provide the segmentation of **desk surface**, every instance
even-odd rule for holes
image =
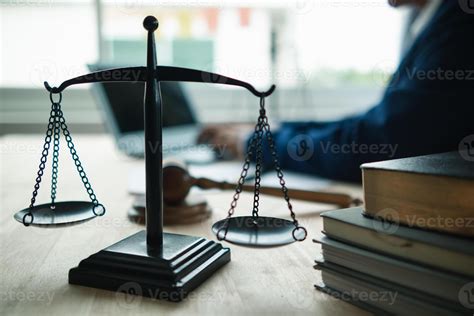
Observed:
[[[233,260],[217,272],[179,304],[139,297],[126,298],[113,292],[69,285],[67,280],[68,270],[90,255],[144,228],[127,220],[126,211],[131,204],[132,198],[127,195],[127,170],[143,163],[126,157],[116,151],[112,140],[105,135],[81,136],[74,137],[77,150],[90,181],[99,199],[107,208],[107,215],[78,226],[44,229],[30,227],[26,228],[13,220],[14,211],[25,208],[29,203],[42,147],[43,135],[29,136],[7,136],[0,138],[1,220],[1,250],[0,315],[47,314],[51,315],[76,314],[164,314],[255,314],[367,315],[365,311],[315,290],[313,284],[320,280],[319,273],[312,268],[314,259],[321,253],[319,247],[311,242],[312,238],[320,234],[322,223],[319,212],[331,208],[325,205],[294,201],[294,208],[300,221],[308,230],[309,235],[306,241],[279,248],[257,250],[230,245]],[[207,192],[205,195],[213,210],[212,218],[199,224],[165,227],[165,231],[214,238],[210,229],[213,222],[224,217],[232,196],[232,192]],[[68,152],[63,147],[60,153],[58,188],[58,200],[88,200]],[[264,196],[262,200],[262,212],[288,218],[288,212],[282,200]],[[50,175],[50,162],[38,198],[39,203],[49,201]],[[251,204],[251,195],[244,193],[235,214],[247,213]],[[333,188],[345,189],[359,195],[361,189],[334,183]]]

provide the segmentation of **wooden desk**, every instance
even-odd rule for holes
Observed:
[[[170,314],[194,315],[229,314],[262,315],[266,314],[363,315],[367,313],[349,304],[316,291],[312,285],[320,280],[319,273],[312,268],[314,259],[319,255],[320,248],[310,241],[319,234],[322,224],[318,213],[329,206],[293,201],[300,222],[307,228],[309,234],[306,241],[279,248],[256,250],[226,244],[231,248],[232,261],[216,273],[181,303],[173,303],[132,296],[127,298],[112,292],[69,285],[67,278],[69,269],[75,266],[84,258],[144,228],[127,220],[126,212],[132,200],[127,193],[127,177],[129,168],[140,165],[141,161],[128,158],[117,152],[111,139],[105,135],[79,136],[74,138],[77,151],[99,200],[107,207],[107,215],[81,225],[64,228],[41,229],[32,227],[25,228],[11,218],[15,212],[28,206],[41,153],[43,135],[28,136],[7,136],[0,138],[1,164],[0,176],[1,182],[1,250],[0,315],[46,314],[51,315],[76,314],[153,314],[157,315]],[[202,223],[185,226],[165,227],[165,231],[214,238],[209,228],[213,222],[225,216],[232,196],[231,192],[208,192],[206,196],[213,210],[212,218]],[[60,154],[58,186],[58,200],[88,200],[65,145]],[[262,213],[289,217],[283,201],[276,198],[262,197]],[[39,203],[49,202],[50,178],[50,159],[38,198]],[[244,193],[235,214],[249,214],[251,195]],[[334,184],[341,189],[347,189],[360,194],[360,188]]]

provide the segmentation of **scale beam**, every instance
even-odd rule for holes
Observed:
[[[258,97],[269,97],[274,91],[277,86],[273,85],[266,91],[258,91],[249,83],[219,74],[187,68],[167,66],[157,66],[155,70],[155,77],[156,81],[170,81],[191,82],[217,84],[229,85],[242,87],[248,90],[254,95]],[[147,67],[127,67],[125,68],[117,68],[94,72],[76,77],[65,81],[58,87],[51,87],[47,81],[43,82],[46,90],[54,94],[63,92],[68,87],[72,85],[78,84],[102,82],[146,82],[147,74]]]
[[[159,81],[172,81],[195,82],[239,86],[245,88],[257,97],[266,97],[271,95],[277,86],[273,85],[266,91],[262,92],[257,91],[251,84],[246,82],[214,73],[186,68],[166,66],[157,66],[156,79]]]

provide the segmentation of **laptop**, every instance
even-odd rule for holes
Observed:
[[[114,136],[119,149],[130,156],[139,158],[144,157],[144,113],[143,102],[145,86],[144,82],[128,83],[116,82],[118,83],[99,83],[92,86],[93,95],[103,111],[105,121],[108,129]],[[210,146],[195,143],[201,127],[197,120],[189,100],[186,95],[180,82],[160,82],[163,108],[163,157],[173,156],[189,163],[206,163],[215,160],[215,154]],[[119,67],[116,65],[92,64],[87,66],[92,72]]]

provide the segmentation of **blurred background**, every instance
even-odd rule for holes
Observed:
[[[377,102],[391,73],[399,61],[406,11],[390,8],[385,0],[356,1],[308,0],[287,1],[279,0],[246,1],[198,0],[78,0],[74,1],[0,0],[0,133],[44,133],[50,106],[49,97],[43,86],[43,80],[58,85],[65,80],[88,72],[87,64],[99,62],[124,66],[146,65],[146,34],[142,26],[143,17],[152,14],[160,20],[160,28],[156,34],[158,64],[196,68],[216,72],[250,82],[258,88],[266,90],[273,82],[277,85],[277,93],[273,94],[267,104],[269,115],[272,120],[330,120],[366,110]],[[256,120],[258,100],[245,90],[217,85],[189,84],[183,85],[201,123]],[[105,131],[103,118],[88,85],[72,86],[64,95],[63,108],[73,131],[87,133]]]

